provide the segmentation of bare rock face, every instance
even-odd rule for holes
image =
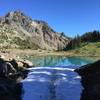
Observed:
[[[1,49],[4,45],[5,48],[25,48],[38,49],[55,50],[63,50],[65,48],[69,41],[69,37],[68,39],[63,33],[58,33],[53,30],[46,22],[39,20],[33,20],[29,17],[26,16],[26,15],[19,11],[14,11],[16,12],[11,12],[7,14],[6,15],[5,17],[1,17],[0,20],[0,38],[1,36],[0,40],[2,44],[0,44]]]
[[[100,100],[100,60],[98,61],[97,62],[86,65],[83,66],[75,70],[75,72],[76,72],[82,77],[81,81],[83,88],[84,88],[82,92],[81,99],[79,100]]]

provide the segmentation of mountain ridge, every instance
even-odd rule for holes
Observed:
[[[13,11],[11,12],[10,12],[3,17],[0,17],[0,48],[13,48],[28,49],[26,48],[31,49],[36,49],[53,50],[63,50],[66,46],[70,40],[70,39],[65,36],[64,33],[59,33],[53,30],[45,21],[37,20],[33,20],[20,11]]]

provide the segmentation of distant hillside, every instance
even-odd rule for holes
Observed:
[[[68,51],[73,53],[73,55],[89,56],[100,56],[100,32],[98,31],[94,31],[92,32],[88,32],[84,34],[81,36],[78,35],[69,42],[65,50],[65,51],[69,52]]]
[[[84,34],[81,36],[78,35],[69,42],[65,50],[68,50],[80,48],[90,43],[100,42],[100,32],[98,31],[94,31],[92,32],[88,32]]]
[[[70,50],[68,51],[71,51],[73,53],[73,57],[74,55],[81,56],[92,56],[90,57],[94,56],[99,57],[100,60],[100,42],[89,42],[91,43],[83,44],[83,46]]]
[[[0,48],[4,48],[8,49],[10,48],[27,49],[37,49],[54,50],[63,50],[67,45],[70,39],[66,37],[63,33],[58,33],[53,30],[46,22],[38,20],[33,20],[29,17],[28,17],[23,13],[19,11],[13,11],[15,12],[11,12],[7,14],[3,17],[0,17]]]

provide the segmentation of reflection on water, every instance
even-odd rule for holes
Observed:
[[[27,78],[27,79],[24,80],[23,83],[24,88],[25,92],[23,99],[24,100],[79,100],[81,91],[80,79],[81,78],[76,76],[78,76],[77,73],[73,72],[73,69],[69,69],[66,67],[61,68],[57,67],[36,67],[38,68],[34,68],[30,69],[30,72]]]
[[[79,65],[80,66],[91,62],[93,61],[87,58],[81,57],[72,57],[58,56],[35,56],[37,57],[33,57],[27,58],[32,61],[35,66],[64,66],[68,65],[66,66],[71,65]]]
[[[23,81],[23,85],[25,92],[23,99],[24,100],[80,100],[81,90],[82,92],[82,87],[80,82],[80,78],[77,73],[74,72],[74,69],[80,66],[91,62],[90,60],[83,58],[75,57],[71,57],[53,56],[43,56],[39,57],[36,57],[28,58],[32,61],[35,66],[39,66],[37,67],[30,68],[30,71],[27,78]]]

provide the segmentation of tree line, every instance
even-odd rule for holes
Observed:
[[[100,32],[98,31],[95,31],[91,32],[87,32],[81,36],[78,35],[73,38],[68,44],[66,48],[66,50],[69,50],[74,49],[80,47],[82,43],[96,42],[100,42]]]

